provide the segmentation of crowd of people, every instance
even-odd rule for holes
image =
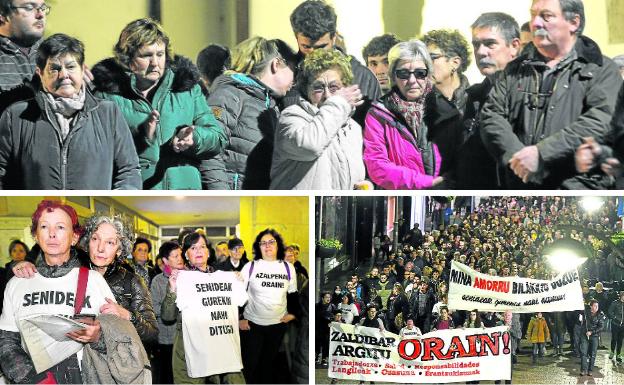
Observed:
[[[616,198],[606,198],[598,211],[590,212],[583,208],[583,198],[567,197],[497,197],[481,199],[477,206],[463,214],[458,211],[451,221],[423,231],[418,224],[398,237],[397,246],[382,248],[379,242],[373,242],[372,267],[368,272],[354,269],[348,281],[322,291],[316,307],[316,344],[317,364],[327,363],[329,322],[340,322],[378,328],[401,335],[413,336],[444,329],[508,325],[512,339],[512,362],[517,362],[518,349],[522,339],[533,345],[532,357],[534,365],[544,353],[545,342],[552,342],[552,355],[562,355],[566,332],[572,354],[582,359],[580,375],[592,375],[601,333],[610,330],[612,334],[609,358],[622,363],[624,292],[624,265],[616,247],[610,240],[612,235],[620,231],[622,223],[618,216]],[[585,311],[574,311],[531,314],[482,312],[477,308],[471,311],[456,311],[448,306],[448,290],[451,261],[458,261],[478,272],[494,276],[551,279],[559,272],[546,258],[552,244],[571,241],[584,245],[588,260],[578,267],[586,307]]]
[[[622,80],[616,63],[603,55],[598,44],[582,34],[586,23],[583,0],[534,0],[523,29],[513,17],[501,12],[484,13],[473,22],[471,40],[456,30],[443,29],[428,31],[419,39],[404,41],[391,34],[374,37],[363,51],[365,65],[346,53],[345,42],[339,39],[335,9],[321,0],[305,0],[295,8],[289,19],[298,45],[297,53],[281,40],[254,36],[231,48],[211,44],[200,52],[195,63],[174,53],[168,34],[156,21],[147,18],[133,21],[124,27],[110,57],[88,69],[85,65],[85,46],[76,38],[60,33],[43,38],[51,6],[40,0],[0,0],[0,113],[0,187],[19,189],[307,189],[523,189],[613,189],[620,167],[624,91],[618,96]],[[477,67],[486,80],[471,86],[464,74],[472,60],[471,45]]]
[[[258,234],[252,245],[252,256],[248,257],[242,240],[236,237],[217,244],[218,254],[203,232],[190,230],[180,233],[179,240],[162,242],[155,265],[150,257],[152,245],[148,239],[135,237],[132,226],[120,216],[94,214],[80,225],[75,209],[58,201],[43,200],[32,216],[31,232],[36,244],[30,249],[21,241],[12,242],[9,249],[13,261],[0,270],[0,287],[4,295],[0,327],[0,371],[10,383],[121,383],[264,383],[307,383],[307,272],[298,260],[299,246],[295,243],[286,245],[281,235],[273,229],[265,229]],[[184,333],[195,329],[184,329],[177,288],[181,271],[209,273],[212,278],[221,271],[240,282],[242,303],[232,310],[238,316],[228,321],[231,338],[226,340],[241,362],[225,362],[220,355],[225,346],[207,345],[210,354],[200,355],[197,350],[185,351]],[[71,354],[45,370],[35,370],[35,355],[21,344],[27,329],[23,325],[24,319],[41,314],[61,315],[85,322],[84,328],[67,334],[70,339],[81,344],[78,354]],[[217,372],[205,378],[193,376],[186,364],[190,359]],[[208,339],[215,333],[208,333],[212,314],[205,311],[195,321]],[[274,285],[264,285],[267,276],[274,277]],[[223,297],[232,295],[222,289],[218,289]],[[115,345],[125,340],[128,349]],[[57,301],[61,293],[68,301]],[[125,362],[123,366],[114,365],[114,361]],[[243,370],[227,370],[238,365]],[[79,307],[81,292],[84,303]]]

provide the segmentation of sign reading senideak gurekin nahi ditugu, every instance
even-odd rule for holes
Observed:
[[[477,272],[469,267],[453,260],[449,277],[448,308],[456,310],[472,310],[501,312],[507,310],[518,313],[567,311],[584,309],[582,291],[579,276],[576,269],[572,269],[559,275],[551,280],[540,280],[516,277],[500,277],[487,275]]]
[[[373,328],[363,327],[340,323],[332,323],[330,331],[330,353],[328,365],[328,377],[353,381],[379,381],[399,383],[442,383],[506,379],[510,379],[511,363],[510,337],[506,326],[491,328],[454,329],[440,330],[420,336],[401,339],[399,335]]]

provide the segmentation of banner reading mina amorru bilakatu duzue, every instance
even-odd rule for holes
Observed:
[[[416,337],[411,337],[401,340],[398,335],[374,328],[363,327],[340,323],[332,323],[330,331],[330,353],[328,365],[328,377],[353,381],[381,381],[399,383],[442,383],[506,379],[511,379],[510,337],[506,327],[440,330]]]
[[[501,312],[506,310],[510,310],[515,313],[548,312],[580,310],[584,310],[582,291],[578,273],[576,269],[572,269],[559,275],[551,280],[540,280],[516,277],[504,277],[492,276],[480,273],[461,263],[452,261],[449,279],[448,302],[448,308],[455,310],[472,310]]]

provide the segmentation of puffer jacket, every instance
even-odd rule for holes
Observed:
[[[380,101],[373,104],[366,117],[364,135],[364,160],[368,174],[375,185],[388,190],[410,190],[432,188],[433,180],[440,174],[441,158],[437,146],[427,140],[427,127],[424,121],[418,129],[418,138],[414,137],[403,118],[398,113],[388,109],[386,102],[388,98],[384,97]]]
[[[527,339],[532,343],[544,343],[550,339],[550,331],[545,318],[532,317],[529,323],[527,331]]]
[[[362,158],[363,144],[361,127],[350,118],[353,109],[345,99],[339,96],[332,96],[319,108],[302,99],[299,104],[286,108],[282,113],[276,135],[271,174],[271,189],[286,190],[298,189],[309,190],[352,190],[355,184],[364,180],[365,170]]]
[[[269,185],[274,136],[279,116],[279,111],[276,104],[276,96],[270,88],[251,75],[229,72],[217,78],[212,86],[208,102],[217,120],[225,127],[225,131],[228,138],[228,144],[220,156],[221,164],[217,167],[211,167],[211,181],[217,181],[225,175],[230,189],[234,190],[247,189],[268,189]],[[206,167],[211,162],[204,162],[201,167]]]
[[[174,61],[167,63],[167,68],[155,91],[152,101],[148,101],[135,87],[136,79],[135,75],[125,71],[113,58],[107,59],[95,65],[92,70],[96,95],[114,102],[120,107],[132,134],[139,158],[144,189],[186,189],[202,189],[199,167],[201,160],[210,158],[220,153],[226,142],[225,134],[208,107],[199,83],[199,73],[195,66],[187,59],[177,56]],[[195,127],[193,134],[194,145],[184,152],[174,153],[172,146],[172,140],[180,128],[191,125]],[[142,126],[149,118],[153,109],[160,113],[160,121],[151,140],[146,137]]]
[[[133,314],[133,323],[140,338],[144,345],[146,345],[157,342],[158,332],[158,327],[150,293],[144,282],[139,276],[116,263],[108,268],[104,276],[112,291],[118,304]]]
[[[523,50],[523,54],[508,64],[504,71],[499,73],[494,87],[482,111],[481,137],[489,152],[505,166],[507,187],[514,189],[538,188],[543,189],[590,189],[609,188],[613,181],[597,168],[586,174],[576,174],[574,156],[577,148],[582,144],[585,137],[594,137],[598,143],[604,143],[608,133],[611,119],[622,80],[617,67],[613,61],[603,56],[597,44],[587,37],[579,36],[570,59],[562,62],[552,89],[552,94],[546,104],[544,95],[549,94],[550,90],[540,90],[542,75],[548,68],[535,47],[531,43]],[[508,162],[515,153],[525,147],[536,145],[539,151],[539,171],[531,176],[527,185],[516,177],[508,166]]]
[[[43,91],[38,91],[33,98],[14,104],[5,111],[0,119],[0,187],[4,189],[22,189],[37,190],[44,189],[67,190],[71,189],[88,190],[141,189],[138,157],[125,121],[116,104],[98,99],[86,91],[84,107],[78,114],[65,140],[62,139],[60,127]]]

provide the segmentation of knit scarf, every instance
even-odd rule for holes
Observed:
[[[414,101],[409,101],[405,100],[396,87],[391,90],[389,97],[391,102],[398,113],[404,118],[415,137],[418,138],[418,132],[421,125],[423,114],[424,113],[426,96],[432,91],[432,83],[428,79],[424,92],[418,100]]]
[[[86,93],[85,89],[85,85],[83,85],[80,92],[69,98],[55,96],[48,92],[44,92],[48,103],[57,120],[60,127],[63,140],[65,140],[71,128],[76,113],[84,108],[85,97]]]

